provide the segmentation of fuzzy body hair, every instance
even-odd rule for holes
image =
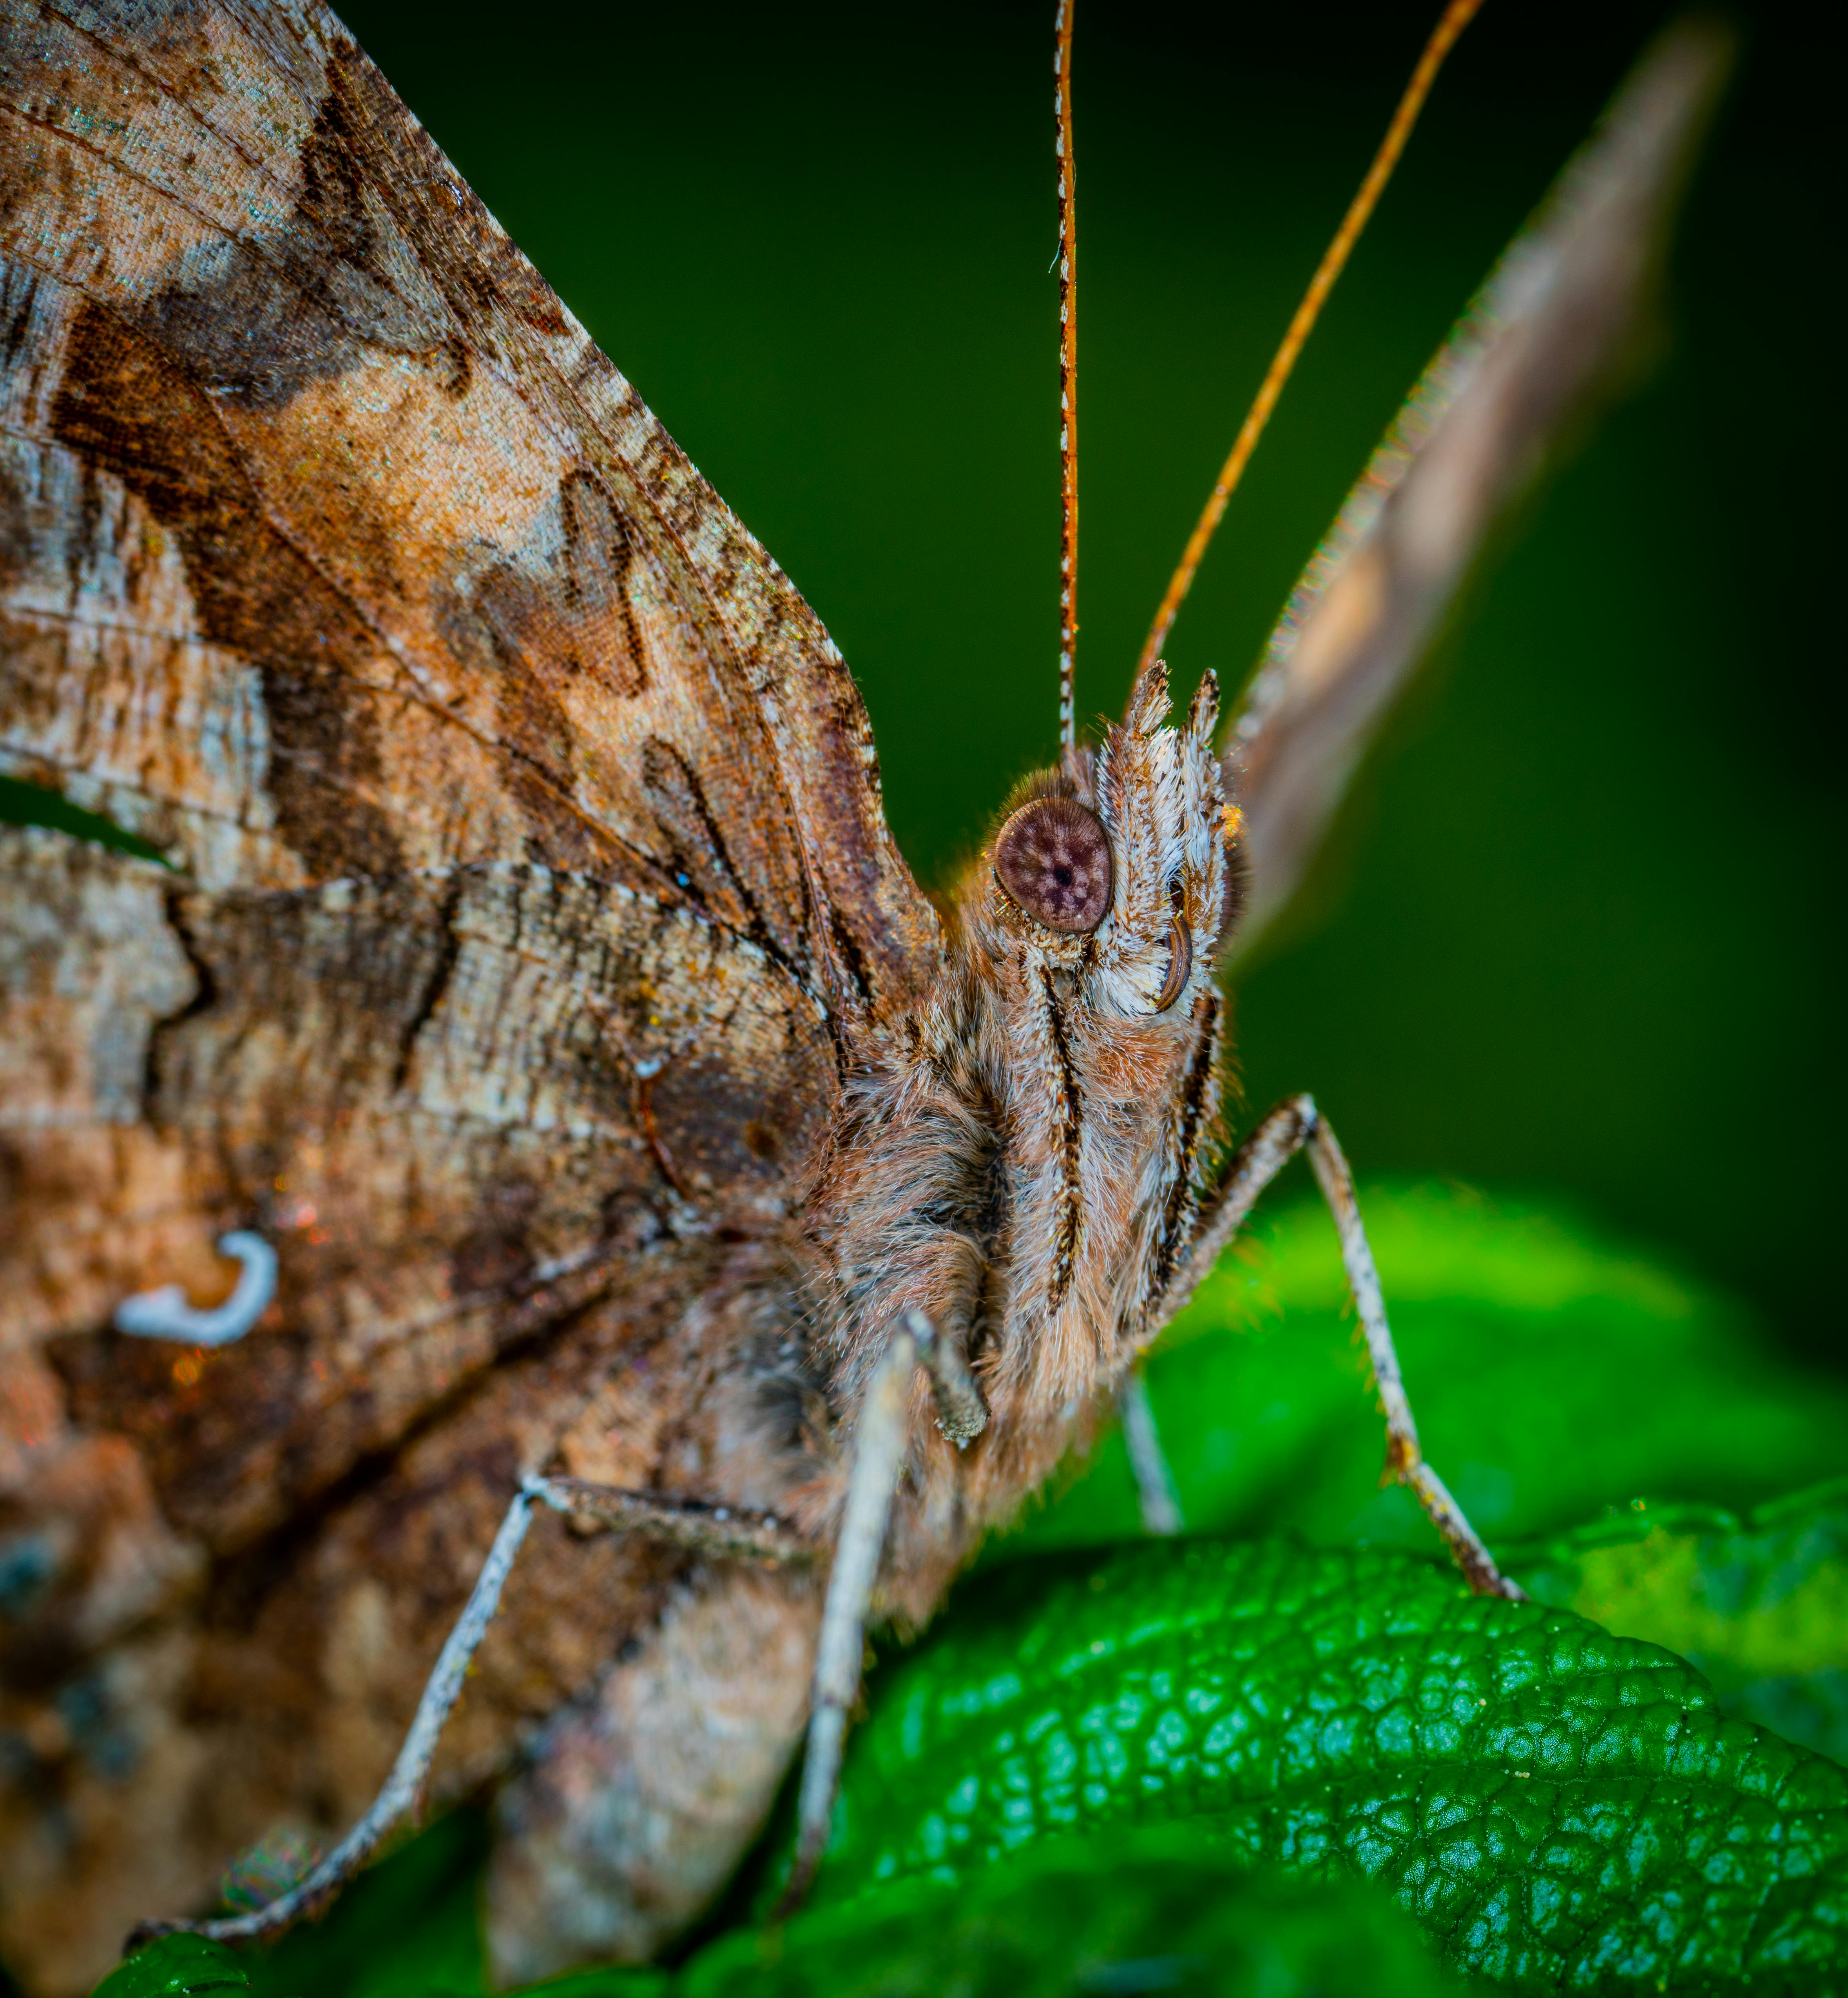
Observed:
[[[963,1351],[989,1412],[983,1432],[961,1449],[941,1433],[927,1388],[916,1389],[909,1476],[896,1517],[885,1585],[893,1612],[921,1619],[983,1529],[1006,1518],[1090,1426],[1145,1342],[1149,1314],[1192,1229],[1201,1149],[1216,1135],[1221,1001],[1214,982],[1228,861],[1219,766],[1211,748],[1218,690],[1205,681],[1182,727],[1171,729],[1165,668],[1145,673],[1100,751],[1028,782],[1028,795],[1075,797],[1102,820],[1114,856],[1111,906],[1092,934],[1059,935],[1010,900],[984,852],[959,884],[942,974],[920,1003],[864,1046],[805,1207],[811,1364],[827,1378],[829,1402],[849,1421],[893,1326],[907,1309],[921,1309]],[[838,1481],[821,1480],[807,1495],[817,1528],[838,1502]]]

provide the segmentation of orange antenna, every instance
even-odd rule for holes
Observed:
[[[1173,576],[1142,651],[1138,671],[1144,670],[1159,656],[1197,569],[1321,309],[1390,178],[1445,57],[1481,4],[1481,0],[1450,0],[1420,57],[1367,174],[1322,258],[1272,361]],[[1075,496],[1068,503],[1075,514]]]
[[[1069,751],[1076,745],[1075,699],[1076,596],[1077,576],[1078,496],[1077,493],[1075,183],[1070,85],[1074,0],[1059,0],[1055,23],[1055,152],[1058,164],[1058,184],[1060,351],[1061,564],[1059,688],[1061,750]]]

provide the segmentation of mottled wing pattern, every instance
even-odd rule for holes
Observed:
[[[332,17],[315,6],[9,7],[0,64],[0,768],[102,811],[163,850],[173,873],[27,832],[12,838],[8,1111],[15,1180],[4,1309],[16,1339],[101,1326],[123,1291],[176,1277],[209,1288],[214,1231],[242,1222],[283,1236],[285,1307],[317,1382],[236,1405],[333,1411],[363,1375],[368,1447],[482,1357],[521,1284],[570,1286],[636,1201],[658,1211],[779,1202],[834,1086],[828,1015],[909,990],[933,955],[934,923],[885,831],[863,708],[821,627],[497,226]],[[351,1454],[353,1411],[237,1447],[307,1450],[315,1483]],[[232,1502],[272,1520],[288,1498],[250,1489]],[[226,1354],[227,1376],[267,1363]]]
[[[1490,534],[1622,366],[1649,308],[1669,220],[1727,62],[1730,46],[1717,29],[1684,26],[1672,32],[1646,58],[1532,225],[1515,240],[1408,401],[1291,596],[1231,728],[1226,756],[1228,791],[1242,807],[1251,893],[1233,958],[1254,945],[1301,881],[1367,743],[1418,662]]]
[[[34,1982],[74,1981],[98,1943],[88,1887],[112,1867],[137,1915],[197,1898],[199,1855],[231,1851],[282,1796],[337,1823],[377,1771],[514,1476],[589,1405],[585,1473],[698,1487],[703,1457],[622,1370],[673,1322],[688,1379],[723,1374],[724,1332],[684,1333],[689,1305],[761,1279],[748,1247],[788,1211],[837,1095],[841,1023],[877,1019],[931,974],[938,930],[885,828],[865,710],[820,624],[475,198],[332,16],[314,4],[9,3],[0,8],[0,773],[54,789],[152,843],[164,866],[36,828],[0,831],[0,1527],[36,1553],[0,1656],[27,1734],[99,1657],[122,1684],[95,1695],[139,1775],[119,1794],[65,1742],[6,1835],[9,1924],[35,1908]],[[596,1613],[565,1616],[544,1555],[509,1606],[502,1705],[455,1751],[466,1768],[504,1751],[509,1714],[541,1715],[634,1626],[618,1553],[574,1571]],[[262,1231],[281,1253],[278,1300],[252,1337],[210,1354],[123,1338],[108,1328],[126,1294],[178,1281],[202,1304],[229,1287],[212,1245],[227,1227]],[[296,1716],[298,1768],[259,1767],[237,1713]],[[161,1611],[202,1602],[185,1658],[126,1643]],[[225,1720],[217,1751],[149,1716]]]

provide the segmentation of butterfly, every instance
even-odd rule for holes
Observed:
[[[753,1836],[808,1724],[805,1830],[822,1826],[869,1612],[922,1622],[972,1548],[1107,1416],[1134,1364],[1285,1158],[1306,1144],[1336,1211],[1402,1474],[1416,1481],[1479,1585],[1501,1578],[1416,1450],[1345,1161],[1312,1104],[1287,1104],[1235,1153],[1218,1146],[1221,965],[1290,896],[1358,756],[1489,528],[1632,325],[1717,58],[1698,36],[1664,46],[1432,365],[1300,587],[1245,699],[1221,729],[1211,680],[1176,725],[1154,645],[1121,724],[1061,759],[1016,790],[968,876],[941,907],[914,881],[886,828],[871,728],[847,666],[810,610],[489,215],[330,13],[289,0],[129,12],[93,5],[4,12],[0,769],[126,831],[142,852],[10,828],[4,878],[9,1610],[5,1697],[29,1758],[5,1803],[4,1952],[36,1991],[79,1989],[137,1917],[199,1906],[229,1857],[279,1825],[378,1836],[414,1796],[499,1785],[489,1931],[505,1976],[655,1952],[699,1916]]]

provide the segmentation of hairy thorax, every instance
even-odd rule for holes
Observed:
[[[1139,1349],[1145,1325],[1190,1232],[1201,1149],[1215,1132],[1220,1001],[1212,980],[1229,862],[1218,771],[1210,749],[1214,697],[1209,682],[1180,731],[1161,728],[1166,690],[1160,673],[1149,676],[1101,752],[1030,780],[955,896],[945,966],[934,989],[893,1025],[866,1039],[806,1210],[814,1270],[807,1306],[817,1363],[836,1409],[855,1409],[892,1327],[907,1310],[922,1311],[967,1361],[987,1419],[971,1437],[918,1386],[910,1463],[885,1573],[892,1608],[921,1617],[981,1531],[1004,1518],[1078,1440]]]

